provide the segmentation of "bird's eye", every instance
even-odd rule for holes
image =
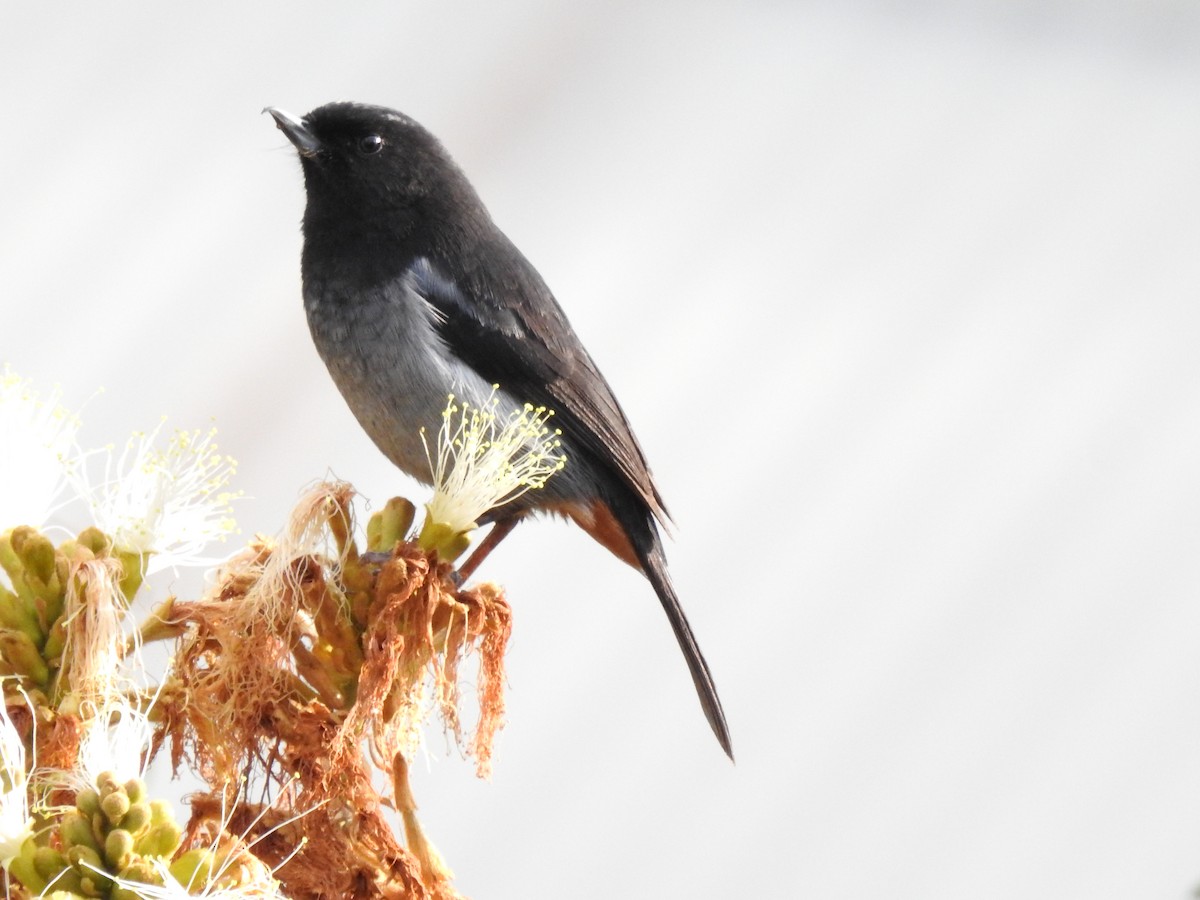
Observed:
[[[358,143],[358,150],[361,155],[371,155],[379,152],[384,147],[384,139],[378,135],[368,135],[360,139]]]

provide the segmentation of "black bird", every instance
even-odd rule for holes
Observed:
[[[427,484],[431,478],[420,427],[436,435],[449,392],[480,404],[498,384],[501,414],[527,402],[554,410],[568,464],[542,487],[490,512],[494,527],[472,561],[492,548],[527,513],[543,510],[569,517],[615,555],[644,573],[657,593],[685,657],[707,720],[725,752],[732,758],[730,737],[716,688],[669,577],[658,525],[669,517],[639,445],[616,398],[537,271],[496,226],[471,184],[437,139],[411,118],[384,107],[332,102],[298,119],[276,108],[266,109],[299,152],[307,192],[302,259],[303,298],[314,343],[354,415],[382,452],[399,468]]]

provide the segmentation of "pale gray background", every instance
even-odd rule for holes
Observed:
[[[484,572],[507,585],[516,610],[509,717],[490,785],[441,751],[416,786],[425,826],[475,897],[1183,898],[1200,880],[1200,309],[1200,11],[1192,0],[1056,2],[528,3],[79,4],[0,13],[0,356],[77,405],[103,384],[85,412],[87,442],[117,441],[165,413],[183,427],[218,421],[223,449],[240,459],[242,532],[276,531],[302,486],[331,469],[377,503],[398,492],[420,498],[358,431],[310,346],[299,298],[301,179],[295,156],[260,108],[273,103],[298,113],[334,98],[379,102],[409,111],[441,137],[474,180],[499,222],[540,268],[626,405],[678,521],[672,568],[728,709],[739,761],[731,767],[712,740],[651,589],[579,534],[549,522],[520,528]]]

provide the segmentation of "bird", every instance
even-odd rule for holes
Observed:
[[[522,408],[527,403],[552,410],[568,465],[542,486],[498,507],[480,520],[493,527],[471,560],[489,551],[528,513],[556,513],[574,522],[610,552],[645,575],[660,601],[682,651],[705,716],[723,751],[733,760],[730,733],[714,681],[670,578],[660,530],[671,520],[643,452],[616,397],[537,270],[497,226],[470,181],[437,138],[411,117],[387,107],[335,101],[297,117],[273,106],[265,108],[299,154],[307,200],[302,221],[301,292],[314,345],[353,415],[384,455],[404,473],[429,484],[429,460],[420,429],[437,433],[449,393],[479,402],[495,391],[502,411]]]

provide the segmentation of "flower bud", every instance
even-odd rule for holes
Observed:
[[[96,779],[96,785],[102,798],[120,789],[121,785],[112,771],[104,771],[99,774]]]
[[[156,825],[162,822],[174,822],[174,818],[173,809],[169,801],[157,799],[150,802],[151,819],[151,823]]]
[[[149,804],[144,802],[140,802],[132,805],[120,822],[119,827],[128,831],[136,837],[140,837],[142,833],[148,829],[151,821],[151,812]]]
[[[100,529],[93,525],[80,532],[76,540],[78,545],[86,548],[95,556],[100,557],[109,555],[112,545],[111,539]]]
[[[116,870],[124,869],[130,862],[134,849],[134,836],[129,832],[120,828],[115,828],[106,836],[104,851],[104,856],[109,868]]]
[[[152,885],[162,885],[162,879],[157,869],[146,860],[135,857],[130,864],[120,871],[119,876],[123,880]]]
[[[22,630],[0,629],[0,656],[12,669],[15,674],[26,676],[38,684],[45,684],[49,677],[49,670],[40,652],[27,632]]]
[[[78,811],[89,818],[95,815],[100,809],[100,799],[96,790],[92,788],[85,788],[77,793],[75,801],[75,805]]]
[[[136,804],[144,800],[147,794],[147,789],[144,781],[138,778],[132,778],[124,784],[124,791],[132,803]]]
[[[371,516],[367,526],[367,547],[369,551],[380,552],[391,552],[396,543],[404,540],[415,518],[415,506],[403,497],[394,497],[387,502],[383,509]]]
[[[66,645],[66,626],[65,617],[60,615],[52,624],[43,646],[42,654],[44,659],[51,661],[60,660]]]
[[[169,870],[173,878],[190,891],[194,887],[202,887],[208,885],[216,865],[215,855],[210,850],[199,848],[188,851],[170,865]]]
[[[36,643],[40,642],[43,632],[34,612],[28,600],[13,593],[0,583],[0,627],[8,628],[25,633]]]
[[[81,844],[76,844],[67,851],[67,858],[72,866],[84,873],[90,872],[92,869],[103,870],[104,863],[100,854],[92,847]]]
[[[157,856],[168,858],[173,855],[182,842],[182,831],[178,825],[173,822],[159,822],[151,827],[138,841],[138,851],[145,856]]]
[[[101,798],[100,805],[102,810],[109,823],[116,826],[131,808],[130,799],[120,787]]]
[[[54,579],[56,572],[55,549],[52,543],[42,534],[31,528],[21,527],[13,531],[13,546],[23,564],[25,579],[30,586],[35,588],[48,586]]]
[[[437,522],[428,514],[418,537],[419,546],[428,551],[436,551],[441,560],[451,562],[461,555],[470,544],[468,532],[475,527],[473,522],[461,529]]]
[[[75,869],[68,867],[62,870],[53,883],[53,887],[48,896],[56,898],[68,898],[83,894],[82,881],[82,874]]]
[[[67,812],[59,823],[59,833],[65,847],[68,851],[77,846],[86,846],[94,851],[98,849],[98,844],[94,836],[90,819],[78,813]]]
[[[39,875],[48,881],[52,879],[62,871],[67,865],[66,860],[58,850],[47,846],[40,846],[33,849],[32,862]]]
[[[136,858],[118,874],[122,882],[161,887],[163,883],[162,877],[154,867],[144,860]],[[115,884],[109,895],[112,900],[144,900],[143,894],[131,888]]]
[[[8,875],[23,884],[32,896],[39,896],[45,891],[47,884],[46,879],[37,871],[32,854],[26,856],[22,847],[23,852],[11,860],[8,866]],[[26,841],[26,845],[32,845],[33,841]]]

